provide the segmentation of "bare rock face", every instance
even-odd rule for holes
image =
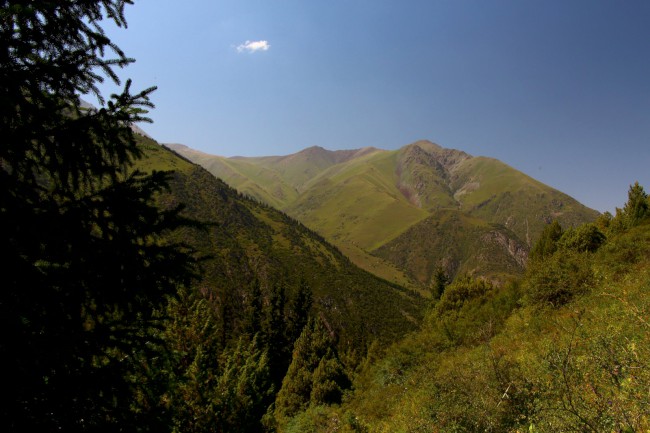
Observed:
[[[496,243],[501,247],[515,260],[517,264],[523,268],[526,264],[528,259],[528,250],[525,245],[515,239],[508,237],[502,232],[494,230],[483,236],[483,241]]]

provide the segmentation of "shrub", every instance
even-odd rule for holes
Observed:
[[[560,248],[579,252],[594,252],[599,249],[601,245],[605,242],[606,237],[595,224],[585,224],[576,228],[567,229],[558,241],[558,245]]]
[[[555,307],[561,306],[569,302],[578,294],[586,292],[594,281],[594,275],[590,265],[584,254],[569,250],[560,250],[547,259],[537,263],[531,263],[524,283],[524,287],[529,303],[536,305],[549,305]]]

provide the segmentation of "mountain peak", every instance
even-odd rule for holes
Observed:
[[[296,153],[283,157],[288,161],[295,161],[304,158],[308,161],[314,162],[315,160],[319,162],[322,168],[328,166],[342,163],[381,150],[373,147],[367,147],[345,150],[329,150],[316,145],[304,149]]]
[[[454,149],[448,149],[427,140],[420,140],[403,147],[400,151],[403,161],[411,160],[415,160],[422,164],[429,165],[439,165],[446,171],[451,172],[462,161],[473,158],[472,156],[462,151]]]
[[[329,153],[330,151],[320,146],[316,145],[305,148],[297,153]]]
[[[406,146],[406,147],[411,146],[416,146],[420,147],[424,149],[433,149],[438,150],[443,149],[443,147],[431,141],[423,139],[414,142]]]

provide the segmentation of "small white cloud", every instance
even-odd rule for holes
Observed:
[[[247,41],[246,42],[237,46],[236,49],[240,53],[245,51],[251,53],[259,51],[266,51],[270,49],[270,45],[267,40],[253,41]]]

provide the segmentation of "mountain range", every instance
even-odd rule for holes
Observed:
[[[327,324],[331,333],[338,335],[340,347],[352,350],[362,349],[375,340],[382,342],[394,341],[417,327],[422,318],[424,301],[418,294],[381,279],[357,267],[335,247],[297,221],[271,207],[245,197],[207,171],[147,137],[138,136],[139,146],[144,154],[135,167],[147,173],[155,170],[173,172],[169,191],[157,198],[162,209],[184,205],[183,216],[205,224],[202,228],[187,227],[173,234],[170,240],[190,246],[201,258],[201,276],[195,287],[213,303],[223,321],[224,333],[240,335],[252,305],[259,301],[268,307],[279,290],[286,302],[296,297],[301,285],[308,285],[313,299],[312,311]]]
[[[423,139],[395,150],[384,150],[371,147],[349,150],[331,151],[315,146],[287,156],[245,157],[225,157],[207,154],[179,144],[166,145],[179,154],[204,167],[211,173],[247,196],[284,212],[318,233],[345,253],[355,264],[388,280],[409,287],[424,289],[431,285],[437,272],[441,270],[450,278],[460,273],[484,276],[493,280],[503,280],[523,272],[529,250],[545,226],[555,219],[565,228],[594,220],[598,214],[570,197],[493,158],[469,155],[463,151],[445,148]]]

